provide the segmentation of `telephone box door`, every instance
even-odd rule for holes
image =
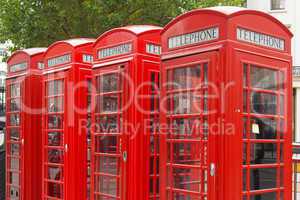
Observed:
[[[162,123],[161,127],[167,127],[164,135],[161,141],[161,152],[166,152],[161,154],[161,168],[163,171],[161,175],[161,191],[163,200],[181,200],[185,199],[202,200],[215,200],[215,191],[216,173],[218,165],[215,158],[215,136],[210,128],[211,124],[216,123],[216,116],[217,108],[215,99],[207,98],[213,93],[213,89],[218,86],[211,84],[216,82],[217,52],[208,52],[200,54],[178,58],[163,62],[163,77],[162,86],[165,99],[161,99],[163,107]]]
[[[45,156],[44,165],[45,174],[44,181],[44,188],[42,188],[46,191],[42,193],[46,194],[43,199],[64,199],[64,183],[65,185],[64,177],[66,176],[65,171],[65,152],[67,151],[67,147],[66,142],[67,138],[64,134],[64,124],[65,119],[64,110],[65,79],[63,73],[58,75],[59,74],[50,75],[46,79],[44,83],[45,99],[44,99],[46,111],[46,114],[44,118],[44,121],[46,129],[44,131],[44,152]]]
[[[104,67],[100,68],[94,72],[94,80],[95,89],[93,101],[95,101],[94,105],[95,113],[93,117],[93,134],[92,138],[93,164],[93,189],[94,193],[93,197],[95,200],[106,199],[108,200],[115,199],[125,200],[126,193],[126,173],[127,151],[127,137],[124,132],[124,124],[123,120],[128,113],[123,111],[125,109],[126,100],[125,91],[128,91],[128,84],[123,84],[126,82],[127,64],[125,65],[120,65]]]
[[[7,148],[7,186],[7,195],[8,199],[13,199],[20,200],[24,198],[21,194],[23,194],[23,190],[24,190],[23,186],[24,160],[23,152],[24,148],[23,149],[24,138],[23,131],[21,127],[22,120],[21,111],[21,107],[23,89],[24,87],[22,83],[24,83],[23,78],[16,79],[7,81],[7,114],[8,118],[7,120],[8,124],[7,129],[7,144],[6,142]]]
[[[283,199],[290,199],[291,188],[287,187],[291,184],[291,154],[290,149],[291,141],[291,132],[289,124],[291,120],[290,105],[288,99],[291,94],[290,66],[288,62],[258,56],[239,53],[236,62],[236,66],[240,66],[244,76],[240,76],[240,91],[243,91],[243,130],[242,140],[243,142],[243,165],[242,169],[243,179],[243,199],[258,199],[263,200],[272,199],[276,200]]]

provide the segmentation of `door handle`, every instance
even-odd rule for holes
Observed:
[[[211,163],[210,166],[210,176],[213,177],[215,176],[216,172],[216,168],[215,163]]]
[[[122,155],[124,163],[125,162],[127,162],[127,158],[128,156],[127,151],[124,151]]]

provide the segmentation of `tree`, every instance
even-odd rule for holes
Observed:
[[[69,38],[80,37],[97,37],[102,33],[112,28],[132,24],[151,24],[163,26],[176,16],[182,13],[195,8],[219,5],[242,5],[244,0],[0,0],[0,42],[10,40],[14,44],[14,48],[25,48],[41,46],[47,46],[55,41]]]

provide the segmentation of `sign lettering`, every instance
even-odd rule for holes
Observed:
[[[14,72],[21,71],[27,69],[27,62],[22,62],[24,63],[20,63],[13,65],[11,65],[9,69],[11,71],[9,72]]]
[[[49,59],[48,62],[48,67],[52,67],[63,64],[71,62],[71,54],[67,54],[65,55]]]
[[[194,32],[169,38],[168,42],[168,46],[170,49],[184,46],[188,45],[201,43],[210,41],[215,40],[219,38],[219,27],[215,27],[207,29],[206,29]]]
[[[285,41],[282,39],[269,35],[241,28],[237,28],[237,39],[241,41],[247,42],[258,45],[275,49],[279,50],[284,51],[285,47]]]
[[[98,52],[98,58],[104,58],[113,56],[120,55],[132,52],[132,44],[130,43],[126,43],[128,44],[123,44],[113,47],[102,49],[101,48]]]

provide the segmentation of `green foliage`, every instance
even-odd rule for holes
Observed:
[[[176,16],[182,13],[195,8],[222,5],[241,5],[245,0],[0,0],[0,42],[11,40],[16,48],[25,48],[39,46],[47,46],[55,41],[69,38],[80,37],[97,37],[102,33],[112,28],[132,24],[151,24],[163,26]]]

